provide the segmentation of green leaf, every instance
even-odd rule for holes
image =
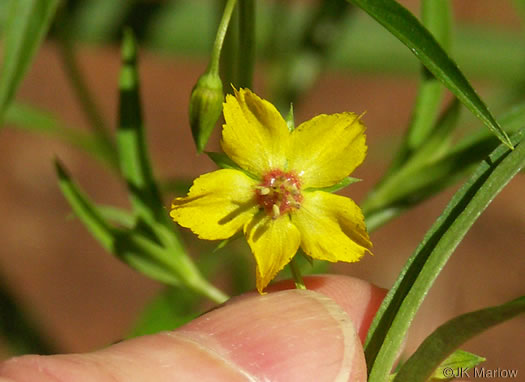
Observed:
[[[138,320],[134,327],[130,332],[127,337],[128,338],[152,334],[167,330],[173,330],[181,326],[196,317],[197,306],[196,305],[196,296],[189,292],[180,288],[170,287],[163,290],[150,301]]]
[[[468,340],[492,327],[510,319],[520,314],[525,313],[525,295],[504,304],[479,310],[461,315],[450,320],[436,329],[432,334],[425,339],[413,355],[407,360],[399,371],[395,381],[404,381],[409,380],[415,382],[424,382],[430,377],[441,362],[458,347]],[[459,364],[456,366],[449,366],[457,370],[457,366],[464,366]],[[475,361],[471,356],[471,362]],[[439,374],[439,368],[436,373]]]
[[[316,191],[321,191],[330,192],[330,193],[338,191],[354,183],[362,181],[362,179],[360,179],[352,177],[345,177],[339,182],[334,185],[326,187],[320,188],[308,188],[304,190],[305,192]]]
[[[381,24],[410,49],[427,69],[438,79],[477,117],[507,146],[512,147],[510,140],[489,111],[455,63],[446,53],[436,41],[430,32],[406,9],[394,0],[347,0],[360,7]]]
[[[119,160],[122,173],[127,183],[130,198],[134,211],[145,218],[160,221],[166,221],[166,215],[160,195],[155,182],[149,160],[144,131],[140,98],[139,81],[137,67],[137,48],[131,30],[125,29],[122,45],[122,64],[119,82],[120,103],[119,108],[119,124],[117,132],[117,143],[119,151]]]
[[[100,162],[114,170],[118,170],[115,166],[112,156],[108,156],[107,150],[103,149],[98,137],[90,134],[82,130],[65,126],[57,117],[46,111],[41,110],[33,106],[12,102],[6,111],[5,116],[5,122],[16,128],[41,134],[45,134],[58,139],[89,154]]]
[[[363,212],[369,219],[372,215],[380,214],[384,217],[391,217],[383,213],[387,208],[397,208],[399,212],[417,203],[449,185],[463,175],[466,167],[472,164],[472,160],[477,162],[488,154],[491,150],[485,150],[462,161],[455,161],[451,164],[447,163],[443,164],[442,158],[447,154],[450,141],[450,134],[456,126],[459,118],[459,103],[456,99],[446,109],[434,127],[430,135],[409,158],[404,158],[405,161],[401,167],[388,175],[379,183],[362,204]]]
[[[457,350],[446,358],[436,369],[428,381],[443,380],[450,380],[455,375],[457,375],[457,370],[466,370],[474,367],[485,361],[487,359],[462,350]],[[395,373],[389,376],[389,382],[394,381],[403,365],[401,365]]]
[[[499,140],[486,129],[479,130],[467,136],[454,146],[445,152],[437,147],[435,152],[430,151],[426,154],[427,148],[434,147],[432,141],[436,141],[438,145],[446,145],[446,141],[441,142],[439,136],[445,134],[447,129],[453,128],[453,126],[445,126],[458,118],[452,103],[438,123],[446,125],[436,128],[435,133],[420,150],[417,156],[424,160],[425,166],[416,166],[419,161],[417,157],[406,163],[403,169],[393,173],[374,190],[361,205],[366,218],[368,230],[372,231],[401,214],[413,205],[419,203],[455,183],[472,170],[474,165],[487,156],[498,145]],[[499,120],[507,133],[512,135],[525,125],[525,102],[514,106],[500,116]],[[426,163],[427,159],[434,159],[430,163]]]
[[[435,370],[431,377],[432,380],[436,379],[439,380],[446,380],[450,379],[450,370],[456,371],[459,369],[469,369],[474,367],[487,360],[485,358],[469,352],[460,349],[455,351],[444,360]]]
[[[114,232],[109,223],[101,216],[96,207],[80,190],[72,181],[69,175],[58,159],[55,159],[55,167],[59,182],[59,186],[64,196],[77,216],[91,233],[107,251],[112,251],[115,241]]]
[[[398,168],[423,144],[435,125],[436,119],[438,115],[442,97],[443,88],[440,82],[424,67],[422,67],[419,88],[409,127],[394,161],[391,166],[388,174],[393,173]],[[450,46],[451,14],[449,0],[424,0],[422,3],[422,22],[434,36],[436,40],[444,49],[449,50]]]
[[[121,226],[127,228],[132,228],[135,223],[135,217],[129,212],[123,209],[112,206],[106,205],[97,205],[96,208],[102,217],[108,221],[119,224]]]
[[[151,278],[173,286],[181,285],[218,303],[224,302],[228,297],[205,280],[186,253],[174,233],[162,224],[154,221],[143,222],[140,218],[133,230],[117,229],[111,226],[104,218],[97,207],[80,191],[57,160],[55,163],[61,190],[74,212],[86,227],[108,252],[112,253],[130,266]]]
[[[442,214],[427,233],[421,243],[405,265],[394,285],[385,298],[372,323],[365,344],[365,353],[369,370],[369,381],[383,381],[387,379],[411,322],[420,305],[436,278],[459,243],[478,217],[499,192],[525,164],[525,144],[520,144],[525,134],[524,128],[512,138],[517,147],[513,150],[501,145],[481,163],[468,181],[454,196]]]
[[[58,4],[58,0],[11,0],[7,24],[4,32],[5,36],[3,60],[2,67],[0,73],[0,127],[3,120],[3,115],[7,106],[8,106],[15,94],[17,89],[50,25]]]
[[[55,165],[59,180],[59,187],[72,208],[75,214],[92,234],[107,251],[116,255],[122,260],[136,269],[152,278],[171,285],[178,285],[180,280],[174,275],[173,268],[177,266],[173,263],[174,257],[154,242],[130,231],[118,230],[111,226],[104,218],[97,208],[80,190],[73,182],[61,164],[56,160]]]

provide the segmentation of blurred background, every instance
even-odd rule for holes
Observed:
[[[3,220],[0,226],[0,277],[5,286],[60,352],[91,351],[125,337],[147,304],[163,286],[132,270],[102,249],[73,215],[59,190],[52,160],[58,156],[95,202],[128,208],[125,186],[118,181],[109,168],[82,151],[46,135],[10,126],[0,131],[0,206]],[[121,1],[86,0],[66,2],[67,32],[75,44],[78,63],[106,123],[114,128],[117,118],[117,83],[120,61],[118,44],[122,25],[131,25],[139,38],[142,93],[151,156],[157,179],[191,179],[216,167],[206,156],[196,154],[188,123],[187,111],[190,92],[198,76],[204,71],[218,21],[220,1]],[[410,119],[418,81],[419,64],[410,52],[359,10],[350,18],[341,17],[342,31],[325,51],[328,58],[320,67],[324,70],[304,83],[307,91],[294,103],[296,122],[304,121],[317,114],[350,111],[365,113],[370,154],[354,176],[364,179],[343,192],[359,202],[384,172]],[[504,302],[525,293],[525,220],[524,175],[518,176],[506,187],[471,229],[435,283],[411,329],[406,351],[409,355],[429,332],[454,315]],[[511,101],[523,100],[525,77],[525,7],[521,1],[452,0],[455,22],[452,55],[496,116]],[[332,267],[333,272],[359,277],[389,289],[404,263],[452,196],[459,184],[380,228],[372,236],[374,256],[367,256],[359,263]],[[66,21],[61,25],[56,25],[37,57],[17,96],[17,100],[51,111],[71,129],[89,128],[66,73],[60,45],[55,38]],[[258,1],[258,58],[254,90],[272,101],[279,78],[271,54],[286,48],[286,38],[305,26],[305,9],[316,5],[317,1]],[[524,366],[525,320],[522,316],[484,333],[461,348],[486,357],[485,368],[518,368]],[[270,46],[265,37],[280,26],[271,11],[285,4],[293,8],[296,19],[283,34],[281,46]],[[484,128],[464,111],[463,130]],[[419,2],[415,0],[399,1],[419,15]],[[219,151],[217,130],[207,150]],[[0,5],[0,26],[6,19],[6,5]],[[228,280],[217,280],[217,284],[232,293]],[[241,254],[251,267],[249,272],[254,272],[252,257]],[[223,267],[234,266],[235,257],[229,257]],[[8,357],[6,346],[0,346],[0,357]],[[165,193],[167,207],[174,193]]]

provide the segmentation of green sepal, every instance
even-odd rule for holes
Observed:
[[[290,107],[285,119],[288,129],[291,133],[295,128],[294,113],[293,103],[290,103]]]
[[[305,189],[304,192],[323,191],[332,193],[340,190],[354,183],[362,181],[362,179],[351,177],[345,177],[340,181],[332,186],[317,188],[312,187],[308,188]]]
[[[242,232],[239,231],[231,237],[230,237],[219,242],[219,244],[214,248],[212,252],[215,253],[219,251],[225,247],[230,243],[238,239],[243,235]]]
[[[225,169],[232,169],[237,170],[242,172],[248,176],[253,179],[258,180],[259,178],[253,174],[243,169],[224,153],[210,152],[204,152],[218,167]]]

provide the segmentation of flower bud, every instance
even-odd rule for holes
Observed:
[[[190,102],[189,111],[190,124],[194,141],[197,147],[198,153],[202,152],[222,112],[222,105],[224,97],[222,86],[222,82],[218,74],[206,72],[200,77],[192,91]]]

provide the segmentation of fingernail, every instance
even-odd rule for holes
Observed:
[[[353,364],[356,360],[364,365],[361,353],[360,343],[353,325],[348,316],[339,305],[329,298],[319,293],[310,291],[289,290],[269,294],[255,298],[235,300],[218,310],[212,311],[178,330],[174,335],[185,337],[196,342],[220,356],[227,362],[237,365],[245,375],[250,376],[257,380],[303,380],[307,376],[308,380],[323,381],[349,381],[352,374]]]

